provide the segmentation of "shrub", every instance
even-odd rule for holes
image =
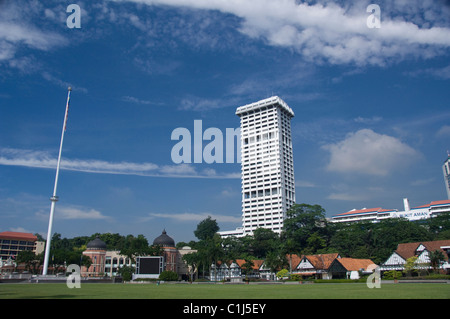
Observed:
[[[391,270],[383,273],[383,279],[391,280],[400,278],[401,276],[402,278],[402,273],[401,271]]]
[[[290,276],[290,280],[293,281],[302,281],[303,279],[301,275],[299,274],[291,274]]]
[[[163,271],[159,276],[159,280],[166,281],[177,281],[178,279],[178,274],[176,272],[170,271]]]

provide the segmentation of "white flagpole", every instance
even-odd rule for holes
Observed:
[[[66,128],[68,113],[71,88],[69,86],[68,91],[66,106],[64,121],[61,137],[58,160],[57,165],[56,174],[54,186],[53,195],[50,199],[51,201],[51,206],[49,222],[48,228],[46,245],[43,270],[43,275],[47,275],[49,258],[50,251],[50,247],[52,235],[52,228],[54,211],[55,207],[55,203],[58,201],[58,197],[56,195],[57,186],[61,157],[63,143],[64,135]]]

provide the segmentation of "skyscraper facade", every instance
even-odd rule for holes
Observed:
[[[222,232],[222,236],[230,235],[239,236],[251,235],[255,229],[260,228],[270,229],[277,233],[281,232],[286,212],[295,202],[295,186],[291,132],[291,120],[295,112],[280,98],[275,96],[237,108],[236,113],[240,118],[241,140],[242,205],[242,228],[235,229],[237,231]]]
[[[448,153],[448,156],[446,161],[444,162],[443,169],[444,178],[446,189],[448,199],[450,199],[450,153]]]

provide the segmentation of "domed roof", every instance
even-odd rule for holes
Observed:
[[[88,243],[87,246],[88,249],[99,249],[106,250],[107,247],[105,242],[103,241],[98,237],[96,237],[96,238]]]
[[[169,236],[167,234],[165,230],[166,229],[164,229],[161,235],[154,239],[153,244],[153,245],[157,245],[165,247],[175,247],[175,241]]]

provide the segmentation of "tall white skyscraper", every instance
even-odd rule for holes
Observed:
[[[295,186],[290,119],[295,116],[293,110],[280,98],[275,96],[237,108],[236,113],[240,118],[241,140],[242,205],[242,227],[232,231],[221,232],[221,236],[241,236],[250,235],[258,228],[265,228],[270,229],[277,233],[281,232],[286,211],[295,203]]]
[[[444,178],[448,199],[450,199],[450,153],[448,153],[448,156],[446,161],[444,162],[443,169]]]

